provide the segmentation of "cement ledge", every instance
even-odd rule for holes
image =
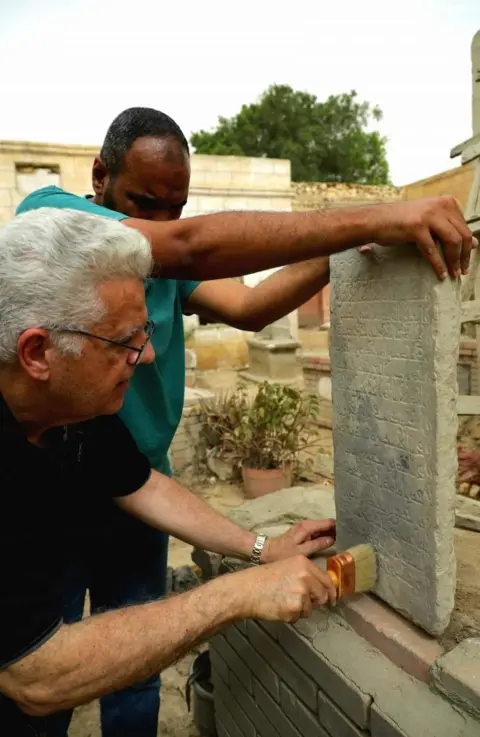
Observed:
[[[469,638],[464,640],[454,649],[438,658],[431,666],[430,673],[433,688],[454,703],[476,718],[480,718],[480,638]]]
[[[293,338],[265,338],[249,337],[246,344],[258,350],[273,353],[297,350],[303,345],[297,340]]]
[[[350,625],[357,633],[374,646],[395,664],[409,674],[422,681],[428,682],[430,678],[430,668],[437,659],[443,655],[444,649],[435,638],[428,635],[385,604],[370,595],[358,595],[339,605],[337,611]]]

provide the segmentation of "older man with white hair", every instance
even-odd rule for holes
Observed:
[[[117,415],[135,367],[153,361],[143,284],[152,266],[149,242],[140,233],[112,220],[80,212],[43,208],[15,218],[0,233],[0,446],[2,450],[0,545],[2,565],[2,600],[0,608],[0,733],[12,737],[65,735],[65,717],[73,706],[125,687],[164,668],[219,628],[236,619],[251,617],[291,621],[336,598],[330,578],[305,557],[333,543],[333,521],[306,522],[271,540],[262,548],[256,536],[243,530],[170,479],[152,470]],[[201,548],[269,564],[226,576],[170,599],[107,612],[69,626],[62,623],[62,554],[66,537],[94,535],[102,522],[102,509],[113,503],[146,522]]]

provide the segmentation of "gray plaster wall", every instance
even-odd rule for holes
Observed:
[[[331,345],[335,498],[337,517],[337,548],[342,549],[369,541],[377,552],[379,571],[376,593],[400,612],[432,634],[439,634],[446,628],[454,605],[455,569],[453,542],[455,495],[457,412],[457,364],[460,330],[459,286],[449,279],[441,284],[414,248],[381,248],[375,245],[372,259],[352,251],[331,258]]]

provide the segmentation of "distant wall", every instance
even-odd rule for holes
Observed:
[[[290,161],[255,158],[193,155],[191,188],[185,215],[190,216],[225,210],[274,210],[287,211],[291,210]],[[38,188],[54,184],[74,193],[83,195],[91,191],[91,169],[94,157],[98,154],[99,147],[15,141],[0,141],[0,225],[8,221],[14,214],[16,207],[26,195]]]
[[[292,183],[293,196],[292,207],[293,211],[302,211],[316,209],[328,209],[336,207],[360,205],[394,201],[402,198],[402,189],[391,186],[362,185],[356,184],[309,182]]]
[[[397,201],[404,199],[409,200],[446,194],[451,194],[458,199],[462,207],[465,207],[473,178],[472,164],[462,165],[425,179],[409,184],[404,187],[361,185],[356,184],[308,182],[292,183],[292,211],[321,210],[347,206],[363,205]],[[329,288],[327,287],[298,309],[298,327],[329,327]]]
[[[433,176],[407,185],[403,189],[403,195],[405,199],[410,200],[424,197],[437,196],[445,194],[450,194],[456,197],[459,201],[462,207],[465,207],[467,200],[469,191],[473,181],[473,168],[471,163],[465,165],[456,167]]]
[[[305,182],[292,183],[293,198],[292,203],[292,209],[298,212],[310,210],[324,210],[333,208],[390,202],[402,199],[403,194],[401,189],[393,186],[381,186],[337,183]],[[330,323],[329,300],[329,289],[327,286],[298,309],[298,321],[299,327],[313,327],[328,328]]]

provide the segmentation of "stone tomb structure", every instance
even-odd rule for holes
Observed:
[[[362,542],[373,543],[380,563],[377,596],[363,595],[352,597],[331,610],[324,608],[294,625],[247,621],[230,626],[209,641],[218,737],[478,737],[480,733],[480,639],[466,639],[447,653],[438,635],[445,630],[454,604],[455,566],[453,547],[455,493],[457,405],[457,357],[460,329],[460,286],[449,280],[441,284],[414,249],[375,249],[371,259],[354,252],[331,258],[332,318],[331,339],[335,492],[330,488],[291,488],[248,502],[230,515],[247,529],[278,535],[298,519],[337,516],[337,550]],[[224,560],[223,571],[239,565]]]
[[[291,321],[288,315],[268,325],[257,334],[249,337],[247,341],[249,362],[248,369],[241,373],[242,377],[248,381],[259,383],[266,380],[285,385],[295,385],[301,382],[301,368],[297,359],[297,354],[301,345],[297,339],[292,336]]]

